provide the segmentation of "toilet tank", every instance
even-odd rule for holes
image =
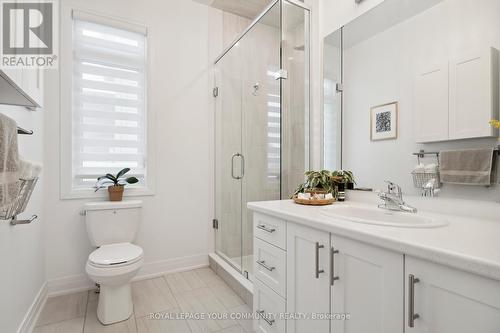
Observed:
[[[135,239],[141,219],[141,213],[142,201],[136,200],[128,200],[130,201],[110,202],[112,201],[102,202],[93,202],[85,204],[84,208],[85,216],[85,221],[89,238],[92,244],[97,247],[108,244],[117,243],[128,242],[132,243]]]

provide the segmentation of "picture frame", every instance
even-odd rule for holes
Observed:
[[[371,107],[370,112],[370,137],[371,141],[392,140],[397,139],[398,135],[398,130],[399,122],[398,118],[399,108],[398,102],[393,102]]]

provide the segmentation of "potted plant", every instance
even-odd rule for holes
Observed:
[[[340,188],[353,189],[355,184],[354,177],[352,171],[344,170],[338,170],[332,172],[332,177],[334,177],[336,183],[339,187],[340,191]]]
[[[308,192],[313,193],[324,193],[322,194],[331,193],[335,195],[336,190],[334,179],[332,179],[332,175],[330,171],[326,170],[322,170],[320,171],[309,171],[305,172],[305,182],[299,185],[295,191],[292,197],[300,193]]]
[[[354,189],[354,177],[352,172],[347,170],[337,170],[332,172],[332,179],[337,189],[337,197],[338,201],[345,201],[346,197],[346,189]]]
[[[122,201],[124,188],[125,184],[136,184],[139,180],[135,177],[124,177],[124,175],[130,171],[130,168],[124,168],[115,175],[107,174],[98,178],[95,187],[96,191],[102,188],[107,187],[110,201]]]

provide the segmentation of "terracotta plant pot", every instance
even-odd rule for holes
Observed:
[[[109,186],[108,188],[109,200],[112,201],[122,201],[123,196],[124,186]]]

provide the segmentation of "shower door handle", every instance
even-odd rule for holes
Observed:
[[[238,153],[234,153],[231,158],[231,177],[234,179],[238,180],[243,178],[244,172],[244,159],[242,154]],[[237,157],[242,157],[242,175],[240,176],[236,176],[234,173],[234,159]]]
[[[243,154],[240,154],[241,160],[242,161],[241,168],[241,174],[240,179],[244,177],[245,173],[245,158]]]

